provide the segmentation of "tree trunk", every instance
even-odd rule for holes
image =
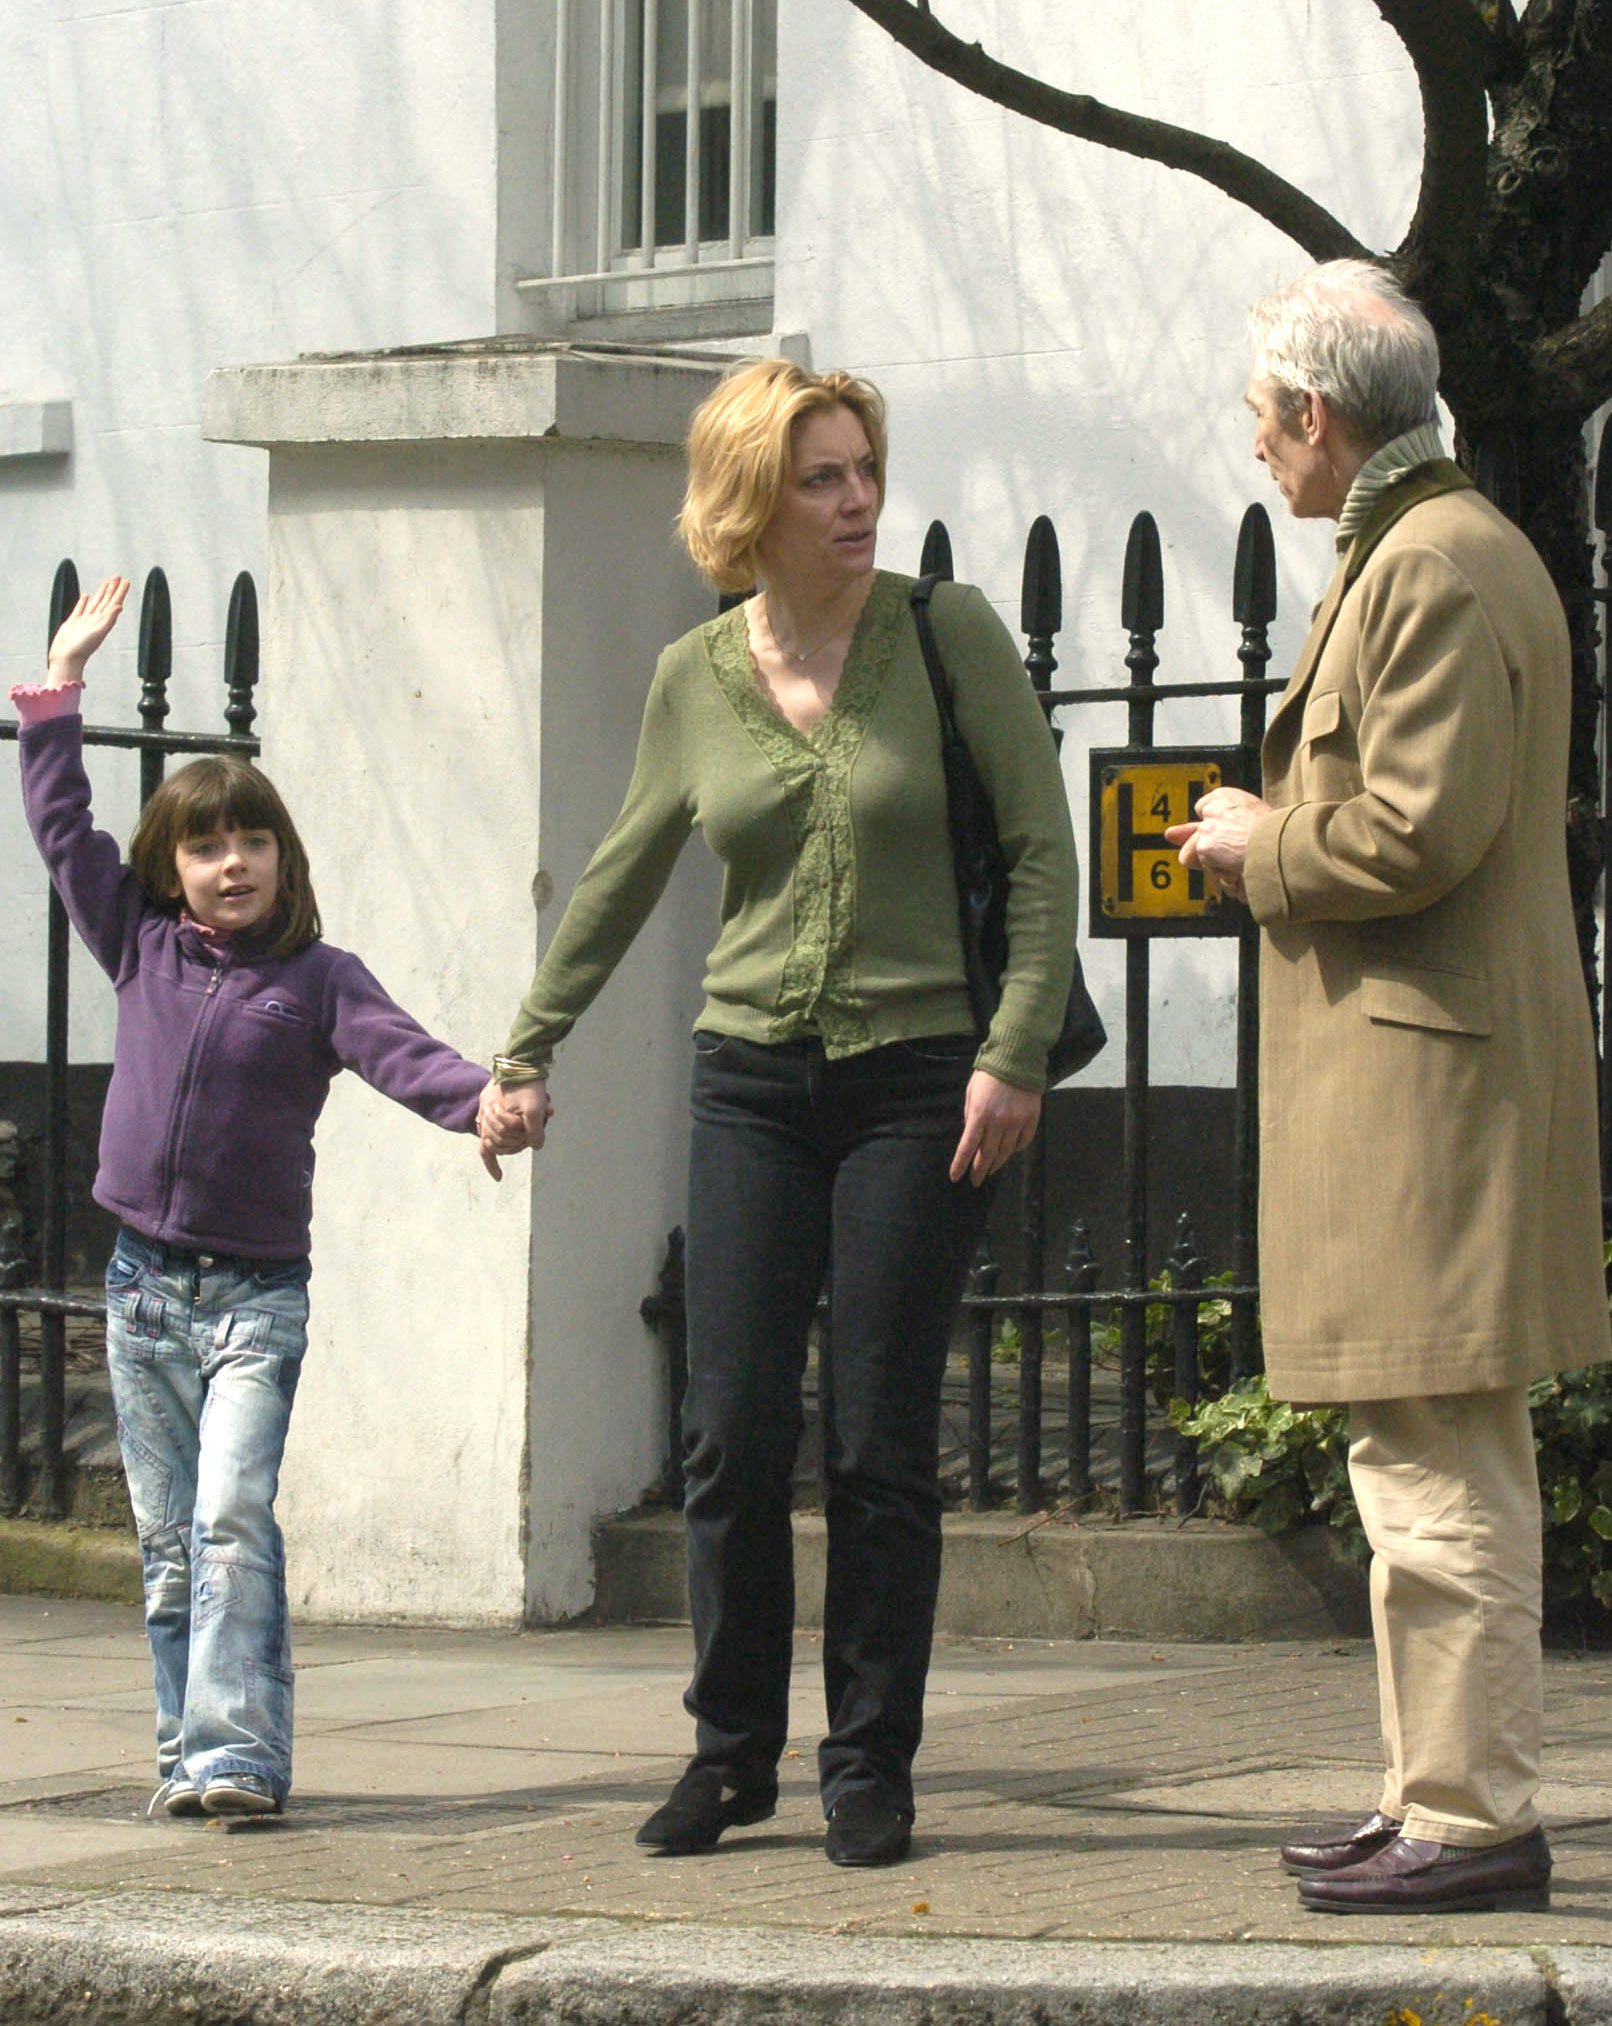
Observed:
[[[1462,460],[1499,506],[1517,521],[1540,554],[1564,603],[1572,647],[1572,705],[1568,776],[1567,841],[1570,885],[1591,1010],[1598,1013],[1597,928],[1594,900],[1604,865],[1599,734],[1602,693],[1598,669],[1600,623],[1592,596],[1594,555],[1589,512],[1589,471],[1583,430],[1571,421],[1556,420],[1470,437],[1458,419],[1458,446]]]

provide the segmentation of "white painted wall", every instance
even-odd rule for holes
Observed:
[[[1119,601],[1126,528],[1144,507],[1159,520],[1167,576],[1162,678],[1238,674],[1229,594],[1236,532],[1248,500],[1265,499],[1276,525],[1282,608],[1273,673],[1285,674],[1332,563],[1328,529],[1291,523],[1249,450],[1244,315],[1250,300],[1309,264],[1293,244],[1202,182],[1029,124],[927,71],[846,4],[781,0],[777,326],[809,332],[814,364],[865,371],[891,402],[891,482],[880,559],[911,570],[931,516],[949,522],[959,575],[979,582],[1016,628],[1023,537],[1037,513],[1052,514],[1062,542],[1065,595],[1061,682],[1124,681]],[[1267,160],[1376,247],[1396,244],[1413,209],[1422,129],[1413,76],[1402,47],[1370,5],[1316,7],[1307,0],[1227,0],[1212,11],[1146,0],[1073,7],[1064,0],[948,0],[941,18],[1006,62],[1124,109],[1213,134]],[[1228,946],[1155,944],[1155,1081],[1229,1084],[1235,1071]],[[1083,706],[1064,753],[1085,859],[1084,745],[1125,743],[1124,708]],[[1160,711],[1158,741],[1236,740],[1235,703]],[[1124,1031],[1121,945],[1087,945],[1087,971],[1115,1031]],[[1120,1082],[1124,1065],[1111,1048],[1083,1080]]]
[[[530,859],[538,700],[521,642],[537,638],[542,594],[543,494],[531,471],[471,472],[460,457],[364,448],[346,456],[286,450],[276,464],[270,505],[264,677],[276,698],[262,761],[273,776],[300,784],[294,810],[310,854],[329,939],[359,952],[404,1006],[474,1060],[490,1055],[489,994],[517,992],[531,924],[522,874]],[[345,1076],[337,1080],[318,1132],[311,1336],[286,1458],[281,1504],[295,1610],[319,1617],[517,1619],[520,1609],[527,1226],[521,1178],[494,1189],[467,1139],[440,1134]]]
[[[201,439],[203,381],[213,367],[319,351],[486,334],[494,325],[496,132],[492,10],[485,0],[446,0],[430,7],[253,6],[244,1],[9,0],[0,13],[5,118],[0,123],[0,410],[48,399],[72,403],[71,458],[0,461],[0,694],[42,667],[50,584],[59,557],[72,553],[87,583],[117,568],[139,580],[154,563],[168,571],[175,606],[174,725],[222,724],[222,638],[230,583],[243,566],[261,577],[266,551],[264,460]],[[0,794],[0,907],[7,960],[0,964],[0,1059],[37,1059],[43,1049],[43,1000],[33,986],[43,945],[44,895],[13,795]],[[91,713],[113,723],[135,721],[133,612],[94,665]],[[75,963],[72,1047],[81,1060],[110,1054],[110,996],[81,952]],[[98,810],[125,837],[136,813],[135,766],[117,755],[96,766]]]
[[[717,862],[698,836],[691,839],[671,886],[603,994],[559,1052],[551,1089],[558,1113],[551,1141],[532,1163],[531,1465],[527,1616],[543,1622],[583,1612],[593,1600],[590,1524],[602,1513],[636,1504],[660,1472],[667,1450],[665,1351],[640,1320],[639,1303],[656,1290],[671,1227],[684,1221],[691,1028],[700,1006],[704,957],[715,939],[720,891]],[[544,939],[626,790],[653,662],[663,637],[711,616],[715,603],[671,541],[670,525],[683,489],[680,451],[649,461],[643,453],[572,444],[547,459],[549,500],[564,497],[564,516],[549,511],[544,639],[543,737],[539,758],[540,857],[557,890]]]
[[[710,615],[713,603],[671,541],[687,415],[713,376],[697,368],[450,355],[430,360],[225,375],[208,406],[211,431],[272,445],[264,677],[277,699],[263,764],[300,787],[296,807],[331,941],[358,950],[395,996],[433,1030],[482,1063],[501,1045],[547,932],[625,791],[654,658],[666,635]],[[319,1127],[310,1341],[280,1497],[295,1609],[315,1617],[485,1621],[572,1618],[592,1603],[591,1522],[638,1499],[665,1456],[664,1354],[638,1315],[682,1211],[688,1041],[716,916],[714,864],[695,842],[649,927],[558,1059],[554,1139],[538,1159],[515,1158],[495,1189],[467,1139],[442,1135],[342,1076]],[[530,894],[539,866],[553,882],[557,912],[537,922]]]
[[[200,385],[213,366],[484,334],[519,314],[506,283],[535,231],[551,0],[456,0],[432,9],[249,9],[243,0],[141,1],[111,13],[88,0],[15,0],[0,16],[8,111],[0,153],[0,405],[70,400],[76,442],[70,460],[0,460],[0,675],[8,684],[36,669],[51,569],[71,549],[87,577],[162,561],[175,591],[175,722],[216,716],[225,599],[234,570],[263,564],[263,478],[259,462],[199,437]],[[1021,533],[1039,510],[1053,513],[1063,538],[1067,599],[1064,674],[1113,675],[1124,648],[1116,620],[1124,525],[1142,505],[1159,515],[1168,571],[1165,673],[1233,668],[1227,588],[1236,523],[1249,497],[1273,498],[1250,463],[1241,406],[1246,300],[1304,264],[1295,247],[1205,184],[1032,126],[927,73],[841,0],[781,0],[777,329],[807,333],[815,360],[867,370],[891,397],[895,459],[883,554],[910,566],[932,513],[952,523],[960,566],[1013,616]],[[1395,243],[1412,207],[1421,127],[1403,48],[1368,4],[1318,9],[1304,0],[1226,0],[1206,33],[1200,9],[1164,0],[1071,10],[1060,0],[951,0],[945,20],[1007,60],[1123,107],[1211,132],[1266,158],[1377,246]],[[1159,956],[1160,1080],[1223,1081],[1230,1075],[1226,1009],[1201,1017],[1226,953],[1179,944]],[[10,798],[0,798],[0,896],[23,960],[0,968],[0,1056],[37,1054],[42,1015],[31,986],[44,906]],[[1281,665],[1328,566],[1326,532],[1279,520]],[[108,717],[133,713],[132,625],[95,671]],[[107,1052],[108,1001],[85,969],[73,1029],[80,1056]],[[132,767],[106,762],[100,806],[120,832],[133,820]],[[1219,736],[1223,720],[1211,705],[1161,718],[1160,738]],[[1108,949],[1091,966],[1114,1012],[1120,966]],[[1088,714],[1092,743],[1118,738],[1118,709]],[[1083,835],[1084,788],[1074,740],[1067,762]]]
[[[654,645],[708,607],[663,537],[678,486],[667,398],[630,373],[591,382],[564,419],[506,420],[479,448],[413,388],[382,443],[375,384],[322,379],[326,421],[280,429],[273,495],[251,421],[222,411],[203,440],[202,383],[213,368],[488,334],[517,316],[508,276],[532,230],[548,0],[450,0],[432,7],[248,9],[244,0],[14,0],[0,12],[0,580],[0,678],[36,674],[55,560],[72,552],[86,578],[163,563],[176,601],[175,723],[217,717],[227,586],[244,564],[264,589],[264,756],[306,829],[332,940],[357,946],[406,1005],[473,1055],[495,1048],[535,955],[527,880],[540,859],[564,894],[618,802]],[[893,462],[882,559],[911,568],[932,514],[951,523],[959,564],[1016,624],[1020,543],[1035,513],[1051,512],[1064,540],[1066,681],[1122,674],[1118,603],[1125,525],[1144,506],[1159,517],[1168,571],[1164,674],[1236,673],[1228,594],[1235,528],[1250,497],[1278,504],[1248,454],[1244,306],[1305,264],[1295,248],[1206,185],[1033,127],[926,73],[841,0],[781,0],[777,330],[806,335],[814,362],[866,370],[891,399]],[[709,917],[695,851],[687,875],[563,1056],[553,1147],[494,1194],[467,1150],[342,1079],[321,1130],[313,1343],[283,1501],[300,1608],[330,1615],[565,1617],[589,1602],[588,1521],[638,1493],[659,1462],[665,1390],[637,1312],[681,1203],[685,1045]],[[1421,129],[1409,61],[1371,6],[1224,0],[1212,23],[1185,0],[948,0],[944,18],[1006,59],[1134,110],[1210,131],[1266,157],[1378,246],[1394,244],[1412,207]],[[1214,944],[1155,949],[1158,1081],[1230,1081],[1229,953]],[[41,1053],[44,896],[12,795],[0,798],[0,1059]],[[1281,570],[1280,673],[1330,566],[1328,534],[1274,514]],[[93,668],[92,717],[133,719],[134,615]],[[8,424],[55,400],[72,404],[71,457],[7,458]],[[110,1051],[109,993],[81,962],[72,1042],[80,1060]],[[1065,759],[1084,836],[1083,745],[1121,741],[1120,711],[1083,715]],[[116,754],[95,762],[100,812],[127,833],[135,768]],[[1230,706],[1160,714],[1161,740],[1231,737]],[[1088,946],[1088,968],[1117,1029],[1123,975],[1116,946]],[[1117,1050],[1088,1077],[1118,1080]]]

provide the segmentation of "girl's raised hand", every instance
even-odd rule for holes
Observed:
[[[82,595],[57,630],[49,648],[49,686],[56,687],[81,681],[84,664],[106,637],[121,612],[130,585],[127,579],[114,575],[105,580],[93,594]]]

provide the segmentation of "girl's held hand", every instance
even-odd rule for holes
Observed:
[[[963,1133],[949,1169],[954,1184],[967,1175],[976,1188],[1034,1139],[1042,1108],[1042,1096],[1007,1083],[984,1070],[974,1070],[965,1092]]]
[[[505,1086],[492,1079],[485,1087],[478,1102],[476,1125],[482,1162],[494,1180],[501,1180],[502,1171],[497,1157],[543,1146],[547,1122],[554,1110],[545,1081]]]
[[[84,664],[101,644],[121,613],[130,581],[118,575],[106,579],[94,593],[81,596],[58,629],[50,645],[48,661],[48,687],[60,687],[82,681]]]

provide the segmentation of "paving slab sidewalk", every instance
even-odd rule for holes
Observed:
[[[297,1792],[283,1821],[242,1827],[149,1820],[150,1690],[138,1612],[123,1606],[0,1596],[0,2021],[169,2022],[525,2021],[726,2022],[1125,2022],[1395,2026],[1612,2026],[1612,1655],[1549,1659],[1546,1807],[1558,1869],[1550,1914],[1352,1921],[1304,1914],[1273,1848],[1301,1826],[1352,1819],[1372,1803],[1377,1750],[1370,1650],[1358,1642],[1216,1646],[989,1640],[941,1641],[933,1669],[913,1860],[889,1871],[845,1873],[823,1861],[813,1757],[821,1716],[815,1638],[801,1634],[779,1814],[696,1860],[641,1853],[632,1834],[682,1766],[687,1628],[618,1626],[544,1633],[309,1627],[298,1631]]]

